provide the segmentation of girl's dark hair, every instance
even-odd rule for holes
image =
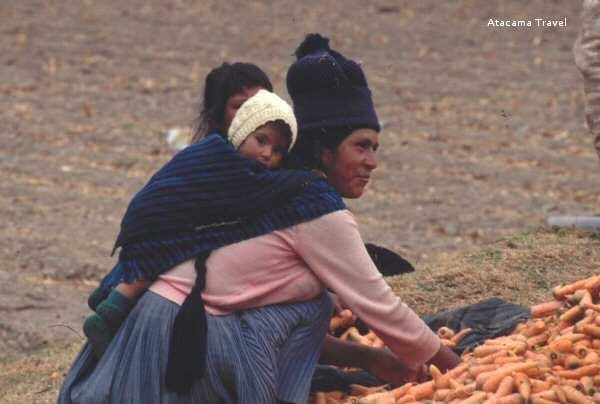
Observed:
[[[335,153],[341,142],[353,132],[356,128],[349,126],[343,127],[335,127],[323,128],[307,131],[299,132],[297,140],[294,146],[286,158],[284,164],[285,168],[292,169],[322,169],[321,154],[325,148]]]
[[[273,87],[271,82],[265,72],[255,65],[250,63],[224,63],[220,66],[212,70],[206,77],[205,81],[203,101],[200,113],[197,119],[197,123],[192,142],[197,142],[208,134],[221,129],[223,123],[225,106],[229,98],[234,95],[243,91],[244,88],[259,87],[263,88],[269,91],[273,91]]]

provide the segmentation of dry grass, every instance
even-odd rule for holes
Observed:
[[[568,230],[553,231],[546,229],[541,229],[536,232],[505,238],[471,253],[444,254],[434,259],[431,264],[418,269],[416,273],[390,279],[393,288],[412,307],[420,313],[427,313],[475,302],[487,297],[496,296],[525,305],[549,300],[551,287],[600,272],[600,233],[586,233]],[[52,346],[20,360],[0,363],[0,389],[3,403],[44,403],[55,402],[60,383],[80,347],[80,344]]]
[[[550,289],[556,285],[600,273],[600,233],[593,233],[562,229],[555,231],[548,229],[539,229],[534,232],[515,235],[482,247],[471,253],[456,253],[440,255],[412,274],[389,279],[393,289],[410,306],[422,314],[434,313],[444,309],[476,302],[488,297],[497,296],[512,302],[526,305],[551,299]]]

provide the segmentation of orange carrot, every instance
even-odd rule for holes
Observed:
[[[584,312],[584,308],[578,305],[574,306],[568,310],[559,317],[559,320],[565,323],[573,323],[583,316]]]
[[[523,397],[527,402],[531,394],[531,384],[527,375],[521,372],[516,372],[513,377],[518,391]]]
[[[564,367],[567,369],[574,369],[579,368],[582,364],[582,360],[581,362],[580,358],[573,354],[566,354],[564,358]]]
[[[590,399],[573,387],[569,386],[562,386],[562,388],[567,398],[567,399],[570,403],[579,404],[588,404],[592,401]]]
[[[595,351],[590,351],[583,359],[582,363],[585,365],[588,365],[600,363],[600,355]]]
[[[549,335],[548,333],[543,333],[531,337],[527,340],[527,344],[530,349],[532,349],[536,346],[541,345],[547,342]]]
[[[504,377],[513,373],[514,372],[521,372],[537,366],[537,362],[529,361],[528,362],[518,363],[505,365],[494,371],[480,374],[476,379],[477,385],[480,386],[483,391],[488,392],[492,392],[496,391],[501,381]]]
[[[518,393],[513,393],[513,394],[499,398],[497,401],[498,404],[524,404],[525,402],[524,398]]]
[[[414,383],[407,383],[395,389],[391,390],[391,392],[397,400],[398,399],[399,399],[405,395],[410,389],[410,388],[414,386]]]
[[[476,358],[473,362],[477,364],[480,365],[495,363],[498,358],[502,358],[507,356],[508,355],[508,351],[504,349],[501,349],[492,354],[486,356],[481,358]]]
[[[530,379],[530,380],[532,387],[532,394],[539,393],[545,391],[550,390],[551,386],[552,386],[550,382],[546,380],[542,381],[543,380],[534,379]]]
[[[519,333],[527,337],[532,337],[537,335],[545,331],[546,329],[546,322],[540,319],[532,322],[521,332]]]
[[[583,326],[583,333],[591,336],[595,338],[600,338],[600,326],[593,325],[589,324]]]
[[[495,397],[498,398],[506,396],[512,393],[513,393],[515,385],[514,384],[514,380],[512,376],[505,376],[500,383],[495,393]]]
[[[462,404],[470,404],[481,403],[486,399],[487,395],[485,392],[479,392],[472,395],[472,396],[465,400],[461,401]]]
[[[407,395],[413,396],[417,400],[429,399],[433,396],[434,388],[434,381],[430,381],[413,386],[408,390]]]
[[[585,376],[580,379],[579,384],[576,388],[581,391],[585,394],[592,396],[596,393],[596,388],[595,390],[593,379],[589,376]]]
[[[448,327],[443,326],[438,329],[436,333],[440,338],[447,339],[451,339],[455,334],[455,332],[451,329]]]
[[[574,282],[570,284],[563,286],[558,286],[553,289],[553,294],[556,299],[565,299],[566,295],[571,294],[580,289],[584,288],[588,279],[583,279]]]
[[[457,333],[457,334],[450,338],[453,343],[458,344],[464,337],[465,336],[473,330],[470,328],[466,328],[461,330]]]
[[[555,351],[564,353],[568,353],[572,352],[573,348],[573,343],[574,342],[569,339],[565,338],[559,338],[552,341],[549,345],[550,349]]]
[[[568,370],[556,371],[555,374],[560,377],[568,379],[579,379],[585,376],[594,376],[600,372],[600,365],[586,365],[574,370]]]
[[[556,301],[552,301],[535,305],[531,307],[531,312],[532,318],[539,318],[548,316],[554,313],[563,306],[563,302],[554,300]]]

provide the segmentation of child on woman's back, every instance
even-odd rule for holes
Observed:
[[[291,107],[283,100],[276,95],[261,88],[256,94],[246,100],[236,111],[227,133],[227,139],[238,152],[247,159],[255,161],[265,168],[274,170],[280,166],[285,155],[295,142],[297,131],[297,124]],[[100,304],[90,303],[96,313],[87,318],[84,324],[84,333],[88,338],[96,357],[100,357],[106,349],[121,324],[137,299],[150,285],[152,279],[137,277],[132,283],[120,282]],[[229,181],[228,177],[218,178],[218,171],[217,178],[210,179],[216,183]],[[201,191],[210,197],[211,189],[205,189]],[[183,153],[171,160],[185,159]],[[192,147],[202,148],[202,142]],[[145,228],[145,233],[150,233],[154,230]],[[140,193],[144,192],[156,176],[151,181]],[[171,181],[177,181],[178,177],[174,175]],[[157,174],[161,173],[168,166],[164,166]],[[215,189],[215,199],[219,195]],[[195,192],[192,188],[186,192]],[[168,198],[169,194],[160,197]],[[162,229],[154,229],[158,233]],[[148,215],[152,214],[149,209]]]

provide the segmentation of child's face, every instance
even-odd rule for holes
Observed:
[[[280,166],[289,146],[289,139],[283,134],[281,130],[274,125],[267,124],[258,128],[248,136],[239,148],[239,152],[247,158],[257,161],[269,169],[277,168]]]

